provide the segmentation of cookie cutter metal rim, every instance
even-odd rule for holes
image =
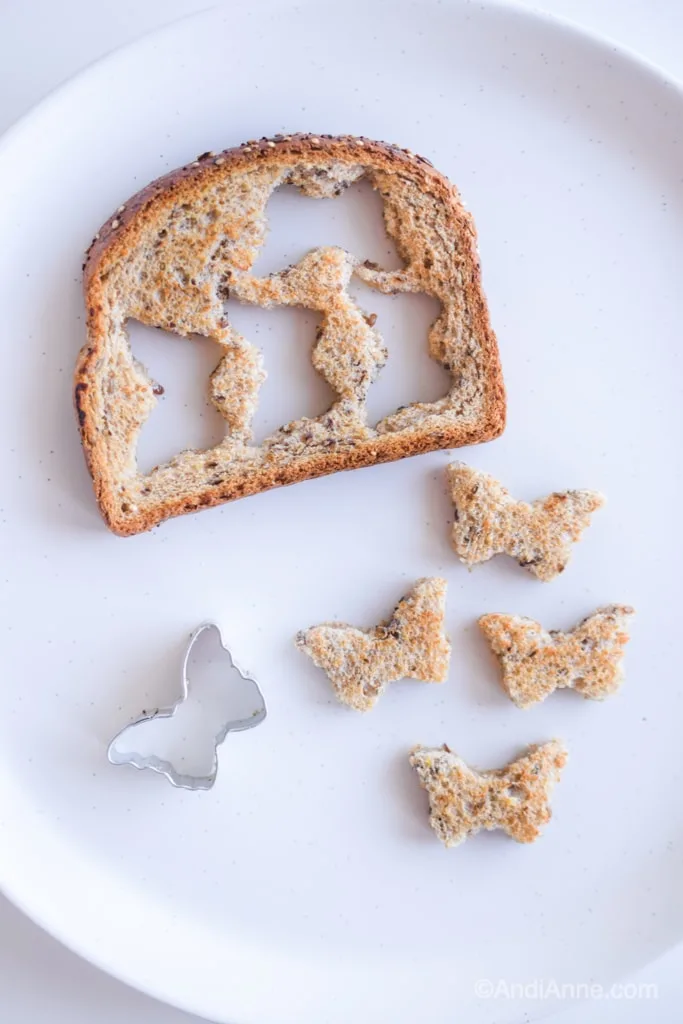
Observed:
[[[235,663],[231,650],[225,645],[220,628],[216,623],[206,621],[191,633],[183,661],[181,695],[172,705],[143,713],[116,733],[107,748],[107,759],[113,766],[129,765],[139,770],[148,768],[164,776],[174,787],[194,791],[210,790],[216,781],[218,767],[218,750],[229,732],[245,731],[261,723],[267,715],[265,699],[257,681],[245,672]],[[188,699],[190,688],[187,666],[193,646],[201,634],[208,629],[216,629],[221,648],[228,654],[231,667],[243,679],[253,683],[262,703],[262,710],[253,714],[249,719],[231,720],[224,724],[214,738],[213,764],[211,772],[207,775],[195,776],[178,772],[172,763],[153,754],[144,756],[134,751],[124,754],[117,753],[116,748],[117,741],[130,729],[143,722],[161,718],[172,718],[180,706]]]

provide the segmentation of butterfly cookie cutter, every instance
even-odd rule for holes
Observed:
[[[218,749],[230,732],[243,731],[255,727],[265,719],[267,712],[264,698],[256,680],[241,670],[234,660],[230,650],[223,641],[220,628],[214,622],[205,622],[195,629],[190,637],[183,662],[181,696],[170,706],[143,712],[139,717],[119,731],[110,742],[107,751],[107,758],[112,765],[128,765],[140,770],[148,768],[164,776],[174,787],[195,791],[211,789],[215,782],[218,770]],[[227,653],[229,661],[228,675],[235,673],[243,680],[253,684],[256,709],[249,717],[229,720],[223,723],[214,737],[213,762],[211,771],[207,774],[186,774],[177,770],[173,763],[154,754],[143,755],[134,751],[122,751],[117,748],[118,741],[127,733],[142,723],[161,718],[172,718],[188,698],[190,690],[188,667],[190,656],[199,637],[207,630],[215,630],[222,650]]]

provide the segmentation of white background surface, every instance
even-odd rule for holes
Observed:
[[[88,3],[83,0],[62,0],[57,4],[36,0],[21,5],[0,1],[0,131],[21,115],[55,85],[102,54],[180,14],[207,6],[200,0],[153,0]],[[93,1020],[106,1024],[124,1020],[129,1024],[176,1024],[192,1020],[182,1013],[163,1007],[109,979],[58,946],[5,902],[0,900],[0,1019],[8,1024],[32,1024],[50,1019],[51,1024],[84,1024]],[[680,48],[683,9],[676,0],[545,0],[543,9],[566,16],[639,52],[674,75],[683,78],[683,53]],[[641,973],[637,981],[656,981],[660,987],[657,1001],[618,1000],[571,1007],[559,1018],[564,1024],[621,1024],[645,1020],[664,1023],[681,1020],[680,1004],[683,993],[683,949]],[[496,1020],[495,1001],[491,1002],[491,1023]]]

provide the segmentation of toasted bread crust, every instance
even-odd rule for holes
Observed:
[[[84,452],[102,514],[112,530],[123,536],[147,530],[166,519],[285,484],[435,450],[484,442],[501,434],[505,424],[505,393],[496,342],[482,289],[474,226],[454,187],[425,160],[395,146],[356,137],[276,136],[203,157],[145,187],[106,222],[88,251],[84,272],[88,339],[79,356],[75,376],[75,401]],[[385,198],[385,219],[404,258],[411,247],[430,253],[428,240],[447,234],[436,272],[409,261],[403,271],[385,272],[356,262],[352,270],[372,287],[385,291],[426,291],[453,304],[431,330],[430,351],[453,375],[453,389],[439,404],[409,406],[373,429],[362,426],[362,392],[338,403],[337,415],[325,429],[315,420],[287,426],[258,448],[249,446],[249,421],[263,375],[257,352],[230,329],[224,318],[216,275],[237,269],[236,295],[248,301],[296,302],[296,296],[287,296],[283,274],[271,283],[246,276],[261,241],[260,207],[252,206],[238,223],[248,239],[220,236],[221,223],[198,226],[194,249],[176,236],[166,258],[182,276],[184,259],[205,258],[209,236],[219,257],[215,264],[203,264],[181,289],[169,290],[170,270],[151,250],[150,238],[162,235],[179,208],[193,214],[211,190],[225,189],[237,180],[251,182],[264,206],[274,186],[289,180],[313,195],[337,194],[334,173],[339,175],[339,190],[366,173]],[[136,470],[135,447],[140,427],[155,404],[153,383],[131,358],[124,325],[129,316],[182,334],[201,333],[223,344],[226,356],[217,369],[223,391],[229,390],[230,409],[220,407],[230,429],[226,442],[207,452],[187,452],[145,477]],[[424,211],[408,229],[399,204],[406,195],[424,197],[426,212],[441,219],[423,229]],[[151,277],[131,301],[130,282],[140,278],[139,254],[144,251]],[[357,317],[360,344],[366,356],[375,340]],[[301,426],[315,424],[312,443],[301,442]],[[313,301],[323,301],[315,291],[315,275],[306,279]],[[335,361],[322,353],[319,360],[321,373]],[[336,250],[319,250],[320,257],[329,263]],[[459,366],[448,362],[451,351],[463,356]],[[381,366],[381,355],[375,355],[374,372]],[[348,324],[357,311],[345,309]]]

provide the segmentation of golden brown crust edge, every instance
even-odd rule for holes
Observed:
[[[155,181],[135,195],[103,225],[89,248],[83,270],[88,339],[79,356],[75,372],[74,399],[84,453],[102,515],[110,529],[123,537],[151,529],[163,521],[283,485],[433,451],[486,442],[500,436],[505,427],[506,397],[496,338],[492,329],[483,291],[474,225],[452,184],[424,158],[390,144],[349,136],[334,137],[299,134],[249,142],[218,154],[206,153],[190,164]],[[266,163],[286,164],[303,155],[339,160],[372,160],[373,166],[394,174],[408,168],[450,207],[463,261],[463,291],[481,347],[481,364],[486,382],[484,411],[474,426],[468,423],[446,424],[437,431],[418,428],[356,440],[353,445],[299,457],[291,461],[279,461],[275,455],[256,472],[249,470],[220,487],[203,487],[190,498],[171,496],[152,506],[123,513],[104,445],[98,435],[96,413],[91,393],[94,369],[107,330],[103,310],[103,284],[97,272],[103,259],[122,258],[135,248],[140,225],[154,220],[160,210],[176,202],[180,191],[185,199],[200,193],[213,175],[236,169],[245,171]]]

